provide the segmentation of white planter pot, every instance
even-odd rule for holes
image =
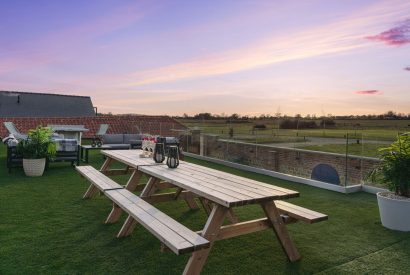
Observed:
[[[378,203],[382,225],[390,229],[402,231],[410,231],[410,200],[403,200],[391,198],[385,196],[386,192],[378,192],[377,195]]]
[[[23,168],[26,175],[27,176],[33,177],[42,176],[45,168],[46,160],[47,159],[44,158],[40,159],[23,159]]]

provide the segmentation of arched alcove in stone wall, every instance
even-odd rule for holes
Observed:
[[[340,184],[340,178],[338,173],[335,168],[330,165],[326,164],[317,164],[312,171],[311,175],[311,179],[338,185]]]

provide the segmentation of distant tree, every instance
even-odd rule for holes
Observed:
[[[236,113],[233,113],[230,117],[229,115],[229,119],[232,120],[236,120],[240,119],[240,115]]]
[[[211,113],[201,113],[194,115],[194,117],[192,118],[197,119],[201,119],[205,120],[212,119],[213,117]]]

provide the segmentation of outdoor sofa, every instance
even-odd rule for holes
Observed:
[[[144,136],[143,134],[105,134],[101,136],[102,143],[107,146],[109,146],[113,149],[131,149],[129,148],[137,149],[141,148],[142,142],[142,140]]]

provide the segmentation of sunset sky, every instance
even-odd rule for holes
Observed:
[[[281,113],[291,115],[297,114],[375,114],[391,110],[410,114],[410,0],[368,0],[240,1],[146,1],[101,0],[89,1],[0,0],[0,90],[89,95],[100,112],[179,115],[203,112],[250,115]]]

